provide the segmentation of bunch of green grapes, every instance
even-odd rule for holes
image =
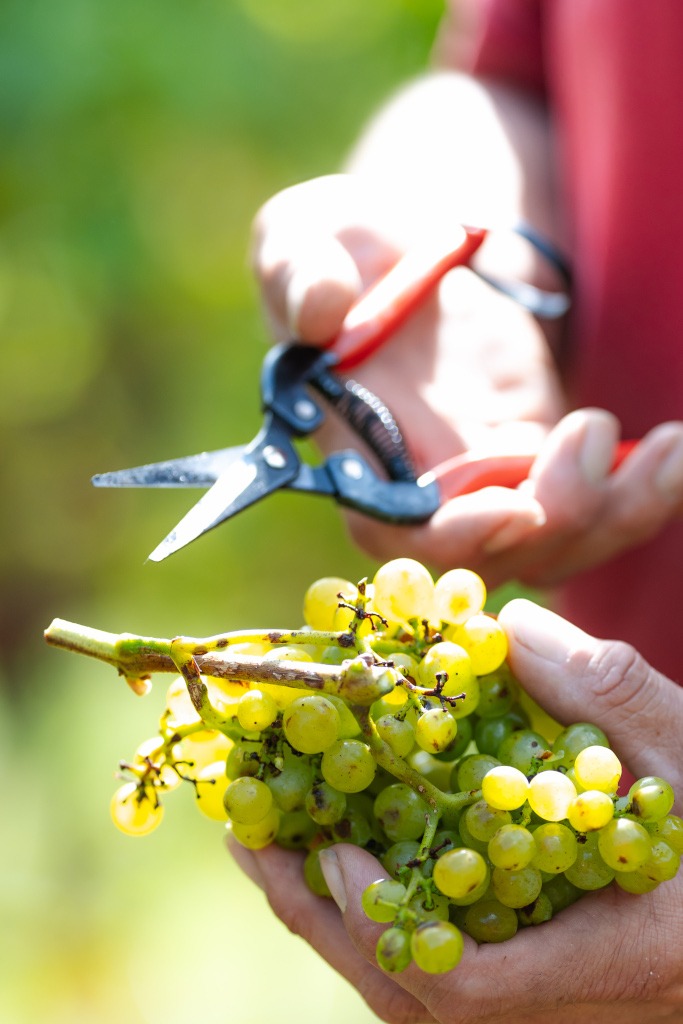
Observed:
[[[645,894],[676,875],[683,850],[683,820],[671,813],[675,794],[665,779],[641,778],[619,796],[622,767],[602,730],[584,721],[561,728],[530,700],[508,669],[506,634],[485,608],[486,590],[480,577],[467,569],[451,569],[435,581],[422,564],[403,557],[384,564],[369,584],[332,577],[314,581],[303,598],[304,627],[292,634],[266,630],[229,647],[259,667],[265,682],[202,677],[205,696],[197,702],[195,655],[227,646],[227,638],[183,645],[182,676],[170,686],[158,736],[145,742],[122,768],[127,780],[113,796],[112,818],[129,835],[148,835],[161,822],[166,794],[184,782],[194,787],[198,810],[226,825],[241,844],[255,850],[272,843],[306,853],[303,873],[312,891],[329,897],[318,854],[332,843],[355,843],[380,859],[386,874],[367,888],[361,901],[368,918],[387,925],[377,944],[377,962],[387,972],[403,971],[411,961],[430,974],[452,970],[463,955],[463,931],[481,943],[509,940],[519,928],[542,924],[584,894],[614,884],[632,894]],[[324,666],[372,667],[379,682],[339,696],[315,681]],[[278,684],[278,669],[289,666],[288,686]]]

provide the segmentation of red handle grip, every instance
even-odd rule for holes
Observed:
[[[460,227],[460,238],[455,249],[451,238],[448,248],[435,243],[411,250],[385,275],[365,292],[351,308],[338,335],[328,345],[339,357],[337,369],[349,370],[365,360],[389,338],[422,303],[447,272],[457,266],[466,265],[485,239],[487,233],[485,229]]]
[[[438,483],[444,499],[452,498],[477,491],[488,486],[499,486],[515,488],[527,478],[536,456],[531,454],[519,455],[476,456],[470,453],[463,453],[436,466],[431,472]],[[636,440],[626,440],[619,443],[611,469],[612,472],[624,461],[637,444]]]

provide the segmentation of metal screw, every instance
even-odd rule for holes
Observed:
[[[314,404],[309,399],[299,399],[294,406],[294,411],[297,417],[303,420],[311,420],[316,414],[317,410]]]
[[[286,465],[286,457],[282,451],[273,445],[267,445],[263,451],[263,456],[264,460],[268,466],[274,469],[283,469]]]
[[[355,459],[347,458],[342,461],[341,466],[342,471],[345,475],[354,480],[360,480],[363,476],[363,465]]]

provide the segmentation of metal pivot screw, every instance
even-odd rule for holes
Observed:
[[[344,474],[351,479],[356,480],[362,479],[363,475],[363,467],[361,463],[355,459],[351,458],[345,458],[341,464],[341,469]]]
[[[275,469],[283,469],[286,465],[286,458],[282,451],[273,445],[267,445],[263,451],[263,456],[264,460],[269,467]]]
[[[294,406],[294,412],[297,417],[302,420],[310,420],[315,417],[317,410],[314,404],[309,399],[299,399]]]

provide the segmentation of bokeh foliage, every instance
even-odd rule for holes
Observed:
[[[96,472],[245,441],[259,426],[257,372],[267,338],[247,263],[248,227],[258,206],[275,191],[300,180],[337,169],[361,124],[391,90],[425,66],[442,5],[438,0],[203,0],[5,1],[0,6],[0,346],[3,374],[0,427],[4,500],[0,507],[2,577],[0,743],[4,768],[1,893],[0,1018],[9,1022],[168,1024],[262,1024],[272,1018],[327,1024],[375,1019],[354,994],[271,917],[256,890],[237,873],[222,849],[220,828],[198,817],[189,793],[178,794],[159,833],[140,843],[117,835],[107,818],[115,765],[154,729],[165,684],[138,702],[108,669],[43,647],[41,631],[56,615],[114,631],[205,635],[227,628],[300,624],[300,598],[308,581],[330,572],[359,578],[375,568],[347,542],[337,512],[322,501],[283,494],[256,508],[161,565],[145,564],[145,556],[195,498],[195,492],[94,491],[88,480]]]

